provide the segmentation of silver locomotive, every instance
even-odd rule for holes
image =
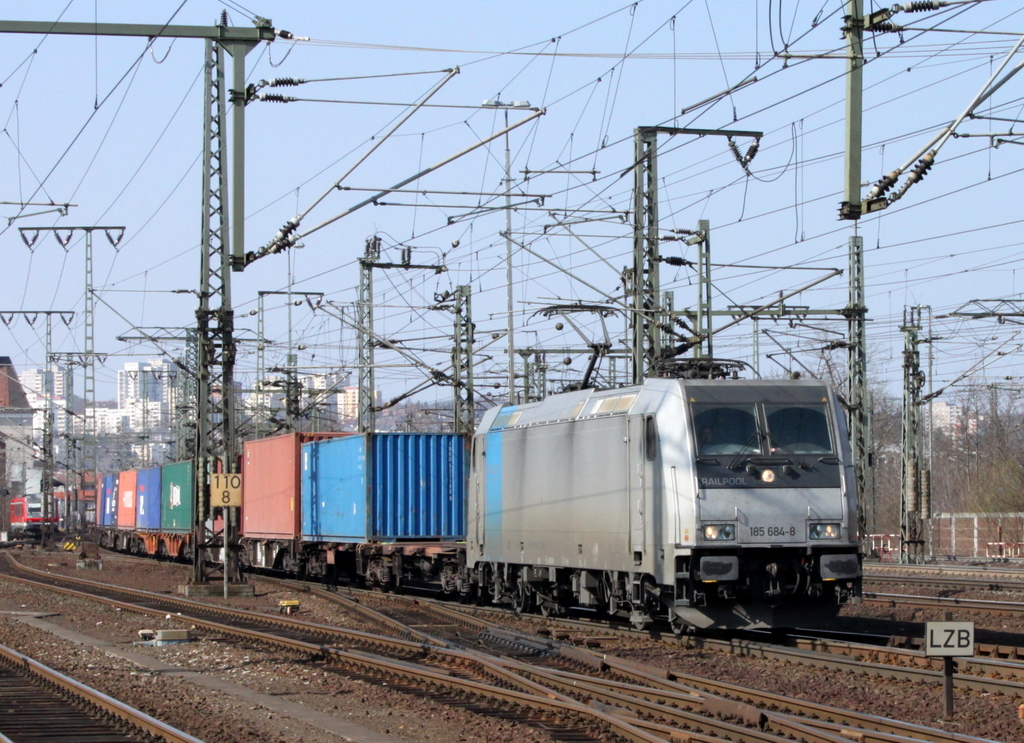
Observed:
[[[853,465],[841,410],[830,387],[818,381],[787,380],[769,381],[650,379],[641,386],[610,390],[585,390],[551,396],[540,402],[492,409],[484,417],[474,437],[467,509],[467,571],[480,596],[524,610],[559,615],[571,607],[588,607],[627,619],[640,628],[655,620],[668,620],[678,633],[692,627],[746,628],[809,625],[834,617],[842,604],[861,600],[861,569]]]

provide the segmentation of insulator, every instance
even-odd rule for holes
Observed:
[[[903,3],[902,10],[905,12],[923,12],[937,10],[950,4],[943,0],[916,0],[912,2]]]
[[[868,199],[876,198],[883,195],[891,189],[899,175],[897,171],[893,171],[879,180],[872,188],[869,192]]]
[[[737,161],[742,165],[743,163],[743,159],[739,151],[738,147],[730,137],[728,140],[728,146]]]
[[[748,149],[744,160],[748,163],[752,161],[756,155],[759,149],[760,140],[755,138],[755,141],[750,145]]]
[[[666,257],[661,257],[661,261],[671,266],[675,266],[679,267],[688,265],[692,265],[692,263],[681,257],[677,256],[668,256]]]
[[[908,175],[907,184],[908,185],[918,182],[924,177],[934,164],[935,152],[931,151],[919,160],[912,172]]]
[[[297,86],[304,83],[306,81],[298,78],[284,77],[286,78],[273,78],[265,82],[268,87],[276,87]]]
[[[267,102],[277,102],[282,103],[293,102],[297,100],[296,98],[289,96],[284,96],[279,94],[261,93],[257,96],[259,100]]]
[[[921,470],[921,496],[920,500],[921,514],[923,518],[931,518],[932,511],[931,506],[932,495],[931,480],[931,470],[926,468]]]
[[[906,509],[909,514],[916,514],[919,510],[919,502],[920,494],[916,468],[912,464],[908,463],[905,470],[906,484]]]
[[[904,27],[895,23],[889,21],[885,22],[880,22],[871,26],[870,31],[874,32],[893,33],[900,32],[906,29]]]
[[[914,172],[918,174],[922,178],[931,168],[934,164],[935,156],[936,154],[934,150],[928,153],[923,157],[921,159],[915,167]]]
[[[228,26],[228,14],[227,10],[222,10],[221,16],[221,20],[220,24],[223,28]]]

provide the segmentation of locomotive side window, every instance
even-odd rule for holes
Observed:
[[[644,443],[646,458],[649,461],[655,461],[658,453],[658,438],[655,420],[653,416],[647,416],[645,419],[645,445]]]
[[[765,404],[765,410],[768,426],[769,440],[773,452],[800,454],[832,454],[833,450],[827,414],[824,405],[808,404]]]
[[[694,405],[694,422],[699,456],[743,454],[754,455],[761,453],[754,405]]]

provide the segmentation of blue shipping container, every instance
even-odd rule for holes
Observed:
[[[468,470],[468,437],[454,434],[375,433],[312,442],[303,445],[301,467],[302,535],[305,540],[358,542],[430,539],[462,539],[465,535],[465,501]]]
[[[136,529],[140,531],[160,531],[161,525],[161,468],[157,467],[138,471],[136,489]]]
[[[108,475],[103,478],[102,483],[100,510],[98,516],[98,523],[102,526],[117,526],[117,520],[118,491],[117,486],[117,476],[113,475]]]

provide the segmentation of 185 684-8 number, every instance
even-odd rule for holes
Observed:
[[[795,526],[750,526],[750,537],[772,537],[795,536],[796,532]]]

